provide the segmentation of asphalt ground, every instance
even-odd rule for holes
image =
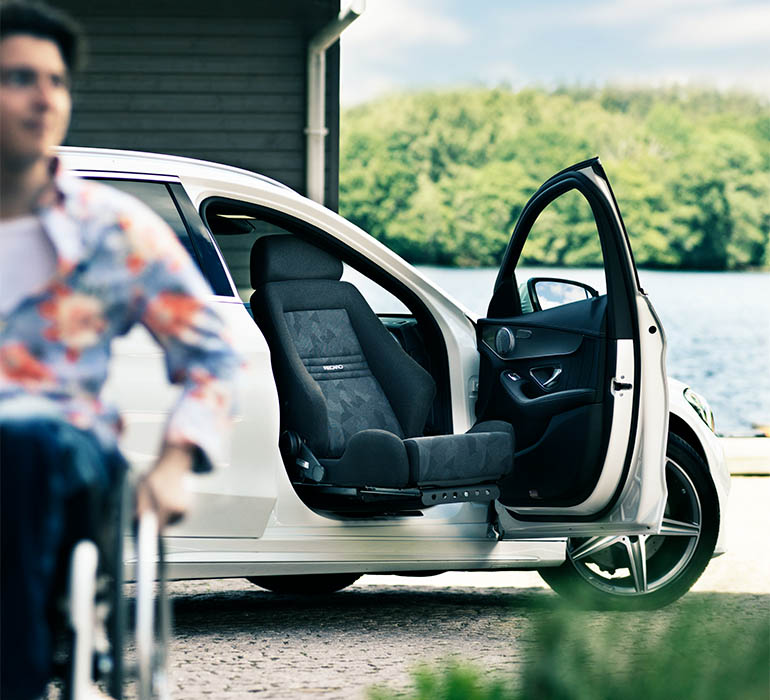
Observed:
[[[526,663],[525,651],[538,619],[554,606],[556,597],[533,572],[501,572],[497,573],[449,573],[429,578],[366,576],[346,591],[320,598],[275,595],[255,587],[243,579],[175,582],[168,586],[174,606],[175,627],[170,647],[170,684],[173,698],[232,700],[238,698],[292,698],[363,699],[372,685],[385,685],[398,691],[411,683],[410,672],[421,663],[439,663],[452,657],[478,666],[492,673],[517,677]],[[728,515],[728,553],[713,560],[692,591],[677,603],[654,613],[590,613],[593,624],[611,616],[623,615],[627,625],[655,630],[655,625],[680,611],[707,600],[724,616],[725,624],[764,615],[770,628],[770,476],[734,477]]]

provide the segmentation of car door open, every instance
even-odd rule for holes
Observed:
[[[503,258],[486,319],[478,320],[477,339],[481,360],[477,415],[480,420],[504,419],[512,423],[517,437],[513,472],[501,486],[498,514],[505,533],[521,536],[558,534],[639,533],[658,529],[666,494],[663,471],[668,415],[664,362],[665,342],[661,326],[639,284],[626,233],[617,205],[598,158],[570,167],[546,181],[523,210]],[[524,246],[538,221],[549,226],[548,247],[570,245],[571,226],[584,228],[589,224],[596,238],[596,260],[603,263],[602,294],[586,282],[548,277],[516,279]],[[581,200],[588,214],[581,220],[570,211],[558,221],[549,206],[567,195]]]

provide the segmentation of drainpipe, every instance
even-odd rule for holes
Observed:
[[[325,176],[325,137],[328,132],[325,120],[326,74],[326,50],[337,41],[344,30],[365,11],[365,0],[353,0],[349,8],[320,30],[309,42],[307,74],[308,78],[307,96],[306,159],[306,195],[317,202],[324,204]]]

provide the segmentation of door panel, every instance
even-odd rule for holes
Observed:
[[[479,404],[486,417],[504,417],[514,425],[516,436],[515,472],[502,485],[502,502],[508,505],[524,506],[551,505],[570,506],[581,502],[598,480],[597,468],[602,441],[602,389],[606,372],[605,331],[606,297],[600,297],[502,321],[487,319],[480,321],[478,329],[481,357],[481,390]]]
[[[517,438],[513,472],[502,486],[497,508],[501,527],[509,536],[544,536],[567,532],[574,534],[647,532],[659,527],[665,495],[662,458],[666,437],[659,417],[667,415],[662,330],[639,286],[628,240],[612,191],[598,158],[566,169],[546,182],[524,208],[504,256],[487,318],[478,322],[480,374],[477,414],[481,420],[502,419],[512,422]],[[607,294],[532,312],[525,280],[516,280],[516,269],[526,242],[536,223],[548,235],[548,245],[533,249],[548,252],[561,245],[568,258],[578,230],[581,246],[586,242],[587,218],[593,220],[604,270]],[[578,192],[590,215],[575,218],[571,202],[561,208],[570,215],[560,220],[558,207],[539,220],[546,208],[565,194]]]

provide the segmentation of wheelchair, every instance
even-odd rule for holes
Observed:
[[[67,589],[61,604],[63,614],[59,621],[59,643],[54,660],[54,683],[60,686],[62,700],[93,700],[106,697],[122,700],[126,684],[135,680],[138,700],[168,700],[170,696],[167,679],[167,648],[171,624],[170,605],[166,591],[162,541],[159,536],[158,521],[154,513],[145,513],[133,527],[133,491],[126,478],[114,498],[114,521],[108,524],[109,535],[101,538],[101,548],[93,539],[82,539],[75,544],[70,556]],[[135,597],[133,620],[134,640],[132,653],[128,653],[129,604],[124,595],[126,565],[124,561],[126,536],[129,531],[133,534]]]

